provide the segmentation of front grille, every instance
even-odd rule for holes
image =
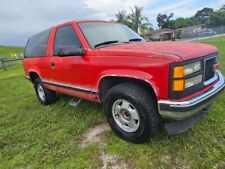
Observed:
[[[205,61],[205,81],[207,81],[214,77],[215,75],[214,66],[216,63],[216,57],[211,58],[207,59]]]

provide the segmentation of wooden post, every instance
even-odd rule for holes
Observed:
[[[6,70],[6,66],[4,60],[5,59],[2,59],[0,60],[2,65],[3,70]]]

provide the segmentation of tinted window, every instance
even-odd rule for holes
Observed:
[[[54,55],[58,55],[59,49],[63,47],[70,46],[77,46],[79,49],[81,46],[81,44],[72,26],[64,26],[60,28],[59,28],[56,33],[54,47]]]
[[[25,51],[25,57],[38,57],[45,56],[46,54],[46,52],[48,44],[48,40],[50,32],[50,29],[46,30],[31,37],[28,41]]]

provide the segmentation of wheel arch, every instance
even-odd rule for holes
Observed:
[[[103,102],[106,94],[111,88],[121,83],[127,83],[125,82],[134,83],[145,88],[148,92],[154,96],[156,103],[157,101],[158,94],[157,89],[154,84],[155,83],[142,77],[137,77],[126,75],[120,75],[112,74],[110,75],[105,75],[101,77],[98,83],[99,98],[101,102]]]
[[[30,71],[29,74],[30,80],[33,84],[34,83],[36,78],[40,78],[40,75],[35,71]]]

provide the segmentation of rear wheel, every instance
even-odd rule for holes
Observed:
[[[104,105],[107,120],[111,127],[114,132],[121,138],[131,142],[138,143],[144,142],[153,137],[157,132],[159,128],[160,119],[158,113],[155,101],[153,97],[150,93],[140,86],[134,84],[128,83],[124,83],[116,86],[110,89],[105,98]]]
[[[34,83],[34,87],[36,92],[36,94],[39,100],[42,104],[47,105],[53,103],[57,100],[56,94],[55,92],[44,87],[44,86],[40,78],[36,78]]]

